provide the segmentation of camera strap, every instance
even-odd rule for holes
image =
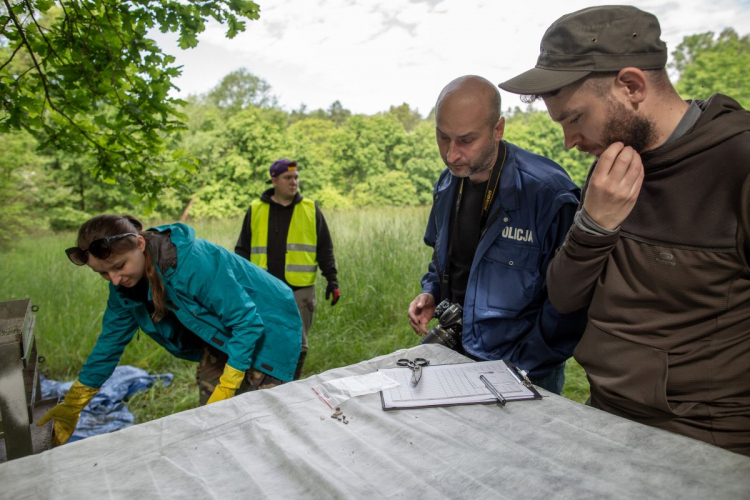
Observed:
[[[480,238],[484,233],[486,224],[494,201],[497,195],[500,177],[507,157],[507,147],[504,141],[499,142],[498,160],[502,152],[502,159],[498,168],[497,161],[493,165],[487,185],[480,215]],[[441,300],[446,299],[449,283],[451,261],[453,250],[453,239],[452,235],[454,228],[450,227],[446,266],[441,277]],[[453,221],[457,224],[459,214],[464,185],[467,178],[462,178],[460,182],[459,189],[456,197]],[[435,256],[436,269],[439,273],[439,267],[437,267],[437,256]]]
[[[498,191],[499,181],[507,156],[507,148],[504,141],[500,141],[499,146],[502,150],[502,160],[499,167],[496,170],[497,162],[493,166],[489,181],[486,190],[480,218],[480,235],[484,232],[491,208]],[[498,151],[498,158],[500,155],[500,151]],[[460,194],[459,196],[459,204],[460,202]]]

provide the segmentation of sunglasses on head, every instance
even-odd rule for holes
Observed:
[[[67,248],[65,251],[70,261],[76,265],[81,266],[86,264],[88,260],[87,254],[91,254],[96,258],[100,260],[106,260],[111,254],[111,246],[112,242],[131,236],[139,236],[135,233],[125,233],[117,235],[111,236],[95,240],[90,245],[88,249],[84,250],[78,247]]]

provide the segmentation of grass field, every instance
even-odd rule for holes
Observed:
[[[418,344],[419,339],[409,327],[406,313],[409,303],[421,290],[419,282],[432,252],[421,242],[429,210],[425,208],[381,208],[368,210],[326,212],[326,218],[331,229],[341,288],[341,301],[333,308],[324,300],[325,280],[319,276],[317,291],[318,304],[310,340],[310,348],[303,377],[340,366],[347,365]],[[78,268],[67,261],[63,250],[75,243],[75,235],[71,232],[32,235],[21,241],[13,251],[0,256],[0,301],[28,298],[39,307],[35,331],[40,354],[45,357],[44,373],[58,381],[74,379],[92,348],[98,335],[107,297],[107,283],[88,268]],[[159,386],[133,397],[128,404],[139,423],[198,406],[198,393],[195,383],[195,364],[174,358],[145,335],[141,335],[126,348],[121,363],[137,366],[153,373],[172,372],[176,377],[169,387]],[[242,219],[191,223],[199,236],[233,250]],[[582,403],[588,396],[588,385],[583,370],[571,359],[567,364],[564,396]]]

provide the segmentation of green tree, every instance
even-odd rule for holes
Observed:
[[[416,187],[407,173],[400,171],[389,171],[383,174],[371,176],[357,193],[358,202],[362,205],[395,206],[411,206],[419,204]]]
[[[111,182],[99,182],[92,174],[92,166],[96,161],[88,155],[72,155],[63,151],[46,150],[47,160],[35,183],[38,194],[35,207],[43,210],[44,216],[53,230],[67,230],[76,229],[94,214],[99,214],[105,212],[142,214],[146,209],[144,200],[129,189],[124,188],[128,181],[120,176]]]
[[[388,114],[370,116],[356,115],[350,118],[332,134],[330,141],[334,184],[346,195],[367,197],[368,190],[367,183],[369,177],[383,175],[392,170],[398,170],[399,162],[397,147],[405,141],[406,133],[396,118]]]
[[[44,160],[35,153],[36,141],[27,132],[13,132],[2,136],[2,154],[0,154],[0,208],[0,250],[5,250],[13,244],[15,238],[21,234],[23,228],[29,226],[34,215],[28,212],[28,207],[32,205],[36,194],[36,182]]]
[[[415,187],[418,204],[431,204],[433,200],[433,191],[434,185],[445,166],[440,156],[435,137],[435,125],[434,120],[422,120],[412,132],[408,133],[404,144],[399,146],[398,154],[403,160],[403,164],[400,168],[407,174]]]
[[[400,121],[407,132],[411,132],[423,120],[417,110],[412,110],[406,102],[399,106],[391,106],[388,112],[394,116]]]
[[[327,111],[329,116],[332,121],[338,125],[343,124],[351,115],[351,111],[344,108],[340,101],[336,100],[337,101],[333,102]]]
[[[332,166],[331,149],[330,141],[336,127],[332,121],[313,118],[306,118],[291,125],[285,130],[284,137],[279,149],[280,156],[293,159],[298,162],[300,173],[300,189],[302,194],[319,201],[318,193],[327,188],[327,198],[334,200],[336,189],[333,185],[334,170]]]
[[[747,76],[750,65],[750,36],[746,35],[741,37],[731,28],[727,28],[717,36],[712,32],[708,32],[685,37],[672,54],[673,60],[670,66],[679,72],[679,78],[675,87],[683,98],[704,99],[717,92],[725,94],[735,99],[746,109],[750,108],[750,87]]]
[[[309,118],[320,120],[331,120],[331,115],[327,111],[320,109],[310,112],[307,111],[307,104],[302,103],[298,109],[292,111],[289,116],[289,126],[299,121]],[[337,109],[340,105],[340,102],[337,106]],[[333,109],[332,105],[331,109]]]
[[[516,110],[513,115],[507,118],[504,138],[513,143],[532,152],[551,159],[561,165],[567,172],[573,181],[581,187],[585,181],[592,162],[592,157],[576,150],[566,150],[564,146],[564,139],[561,127],[552,121],[547,113],[530,108],[526,111]]]
[[[182,49],[195,47],[208,19],[213,19],[228,26],[227,36],[231,38],[245,29],[245,19],[258,19],[258,6],[250,0],[163,0],[159,2],[106,0],[69,0],[57,3],[52,0],[2,0],[3,7],[0,14],[0,133],[23,129],[29,131],[42,142],[73,155],[88,154],[95,160],[93,170],[99,178],[113,182],[120,176],[126,176],[139,192],[155,196],[162,186],[174,181],[161,169],[166,134],[183,127],[177,106],[182,102],[168,96],[174,78],[180,74],[173,57],[164,53],[155,42],[147,37],[148,30],[156,26],[163,32],[179,32],[179,42]]]
[[[202,116],[202,121],[195,120],[196,130],[184,136],[181,145],[184,149],[199,158],[200,166],[198,173],[191,178],[187,187],[190,196],[182,200],[190,207],[190,215],[199,218],[219,218],[240,215],[259,194],[268,187],[265,183],[269,165],[283,153],[278,149],[283,142],[283,133],[287,117],[282,110],[250,106],[232,115],[227,121],[215,119],[216,109],[206,108],[197,110]]]
[[[265,80],[252,74],[246,68],[241,68],[226,75],[217,86],[207,94],[207,100],[219,108],[237,112],[250,106],[265,107],[277,107],[277,98],[271,94],[271,87]]]

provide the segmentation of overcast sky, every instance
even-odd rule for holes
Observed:
[[[430,111],[442,87],[454,78],[466,74],[477,74],[497,83],[535,66],[541,38],[548,26],[563,14],[601,3],[581,0],[506,1],[495,0],[255,0],[261,7],[260,20],[247,22],[247,30],[231,40],[225,37],[225,28],[215,22],[200,35],[198,48],[182,51],[176,44],[176,36],[156,33],[154,37],[166,52],[176,56],[183,73],[175,82],[180,89],[179,97],[207,92],[229,72],[244,67],[270,84],[282,107],[290,111],[305,103],[309,109],[328,108],[335,99],[355,113],[374,114],[405,102],[425,115]],[[628,3],[655,14],[661,22],[663,40],[667,42],[670,52],[688,35],[732,27],[742,35],[748,34],[750,23],[750,0],[641,0]],[[503,108],[522,105],[516,96],[503,92]]]

